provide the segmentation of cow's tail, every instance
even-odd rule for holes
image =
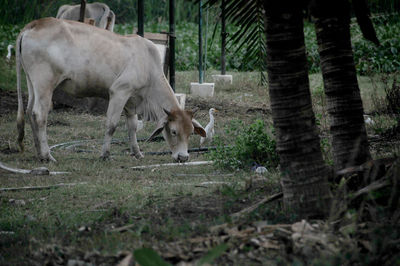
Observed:
[[[18,105],[17,119],[18,139],[18,144],[22,153],[24,150],[24,146],[23,142],[24,136],[24,128],[25,122],[24,115],[24,111],[22,95],[21,86],[21,49],[22,39],[24,32],[23,30],[19,35],[17,39],[16,46],[16,67],[17,83]]]

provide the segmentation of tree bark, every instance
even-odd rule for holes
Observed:
[[[281,182],[284,195],[284,203],[287,210],[293,211],[301,217],[312,217],[325,215],[329,210],[331,196],[327,177],[328,173],[322,157],[319,138],[313,112],[309,87],[308,71],[304,39],[303,22],[303,1],[294,2],[289,0],[271,1],[264,2],[265,12],[267,47],[267,68],[272,115],[277,141],[277,150],[279,154],[282,177]]]
[[[355,165],[359,165],[371,159],[363,115],[363,107],[359,89],[351,44],[350,33],[350,8],[348,0],[316,0],[312,12],[316,19],[315,24],[321,62],[321,69],[323,76],[327,106],[327,110],[330,117],[330,128],[332,139],[332,146],[335,169],[338,170]]]

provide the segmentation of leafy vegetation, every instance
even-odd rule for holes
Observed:
[[[134,255],[136,260],[140,265],[145,266],[168,266],[172,265],[168,263],[163,260],[154,250],[147,248],[143,248],[135,250]]]
[[[394,14],[390,15],[378,15],[373,17],[373,22],[379,39],[381,44],[379,47],[368,41],[362,40],[362,36],[358,26],[352,25],[353,46],[354,55],[358,73],[363,75],[368,74],[371,72],[378,73],[391,73],[400,70],[400,39],[397,37],[400,36],[400,18],[398,14]]]
[[[351,27],[354,56],[358,73],[362,75],[373,73],[389,73],[400,70],[400,18],[397,13],[388,13],[384,14],[372,15],[373,21],[381,46],[378,47],[363,38],[357,23],[354,19]],[[232,14],[236,20],[228,21],[227,25],[228,41],[226,64],[228,70],[248,71],[265,70],[265,62],[261,54],[265,54],[265,37],[263,24],[262,11],[256,8],[248,7],[252,14],[245,17],[236,17]],[[0,14],[0,55],[5,55],[8,44],[14,43],[18,33],[26,23],[37,18],[55,15],[59,6],[63,4],[71,4],[70,0],[51,1],[39,0],[30,1],[26,0],[20,1],[16,5],[14,1],[0,0],[1,7]],[[176,67],[177,71],[193,70],[197,68],[198,60],[198,44],[197,5],[194,1],[176,0]],[[219,9],[211,8],[204,13],[209,12],[208,21],[210,27],[206,28],[206,17],[204,17],[204,32],[208,35],[207,42],[207,61],[204,65],[206,69],[219,69],[221,51]],[[115,31],[121,34],[131,34],[137,23],[137,0],[104,1],[117,14]],[[168,1],[149,0],[145,2],[145,31],[155,32],[168,31]],[[318,47],[316,41],[314,26],[311,22],[306,22],[304,32],[310,73],[320,73]],[[386,10],[391,11],[396,10],[397,6],[391,1],[386,1],[384,5]],[[381,5],[380,1],[374,1],[371,5],[373,10],[381,12],[377,7]],[[242,19],[246,24],[236,22]],[[80,3],[76,0],[71,2]]]
[[[381,42],[381,46],[377,47],[372,43],[363,38],[357,24],[353,23],[351,28],[354,57],[358,73],[362,75],[377,73],[391,73],[396,71],[400,71],[400,41],[398,37],[400,34],[400,17],[393,15],[381,16],[374,19],[378,37]],[[191,22],[177,23],[176,28],[176,70],[181,71],[192,70],[197,69],[198,59],[198,37],[197,39],[198,24]],[[235,43],[231,42],[228,46],[226,57],[226,65],[228,70],[249,71],[264,69],[259,61],[253,61],[257,58],[261,58],[258,54],[249,55],[249,43]],[[221,53],[220,33],[220,24],[215,24],[207,29],[208,38],[207,41],[207,62],[204,64],[206,69],[219,69],[219,65]],[[310,73],[320,73],[318,48],[316,40],[314,27],[312,23],[305,23],[305,30],[307,54]],[[21,24],[14,25],[4,24],[0,26],[0,55],[5,56],[7,52],[7,45],[15,43],[16,38],[23,25]],[[168,26],[167,22],[163,21],[159,23],[145,23],[145,30],[155,32],[168,31]],[[133,32],[134,24],[129,23],[127,24],[116,24],[115,31],[121,34],[130,34]],[[231,24],[227,26],[227,32],[234,36],[239,27]],[[212,39],[214,30],[216,33]],[[262,42],[256,45],[262,46]]]
[[[217,138],[216,143],[217,149],[210,152],[210,158],[219,166],[223,168],[236,169],[249,167],[253,164],[262,165],[268,168],[274,168],[279,164],[279,159],[276,150],[276,145],[275,141],[267,131],[266,131],[264,122],[261,120],[256,120],[255,122],[247,126],[244,125],[242,121],[232,121],[226,131],[227,136],[235,136],[234,144],[231,146],[227,146],[221,138]]]

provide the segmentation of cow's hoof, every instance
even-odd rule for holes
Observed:
[[[140,152],[136,153],[133,153],[129,154],[133,157],[134,157],[139,160],[140,159],[144,158],[143,154]]]
[[[57,162],[51,154],[46,155],[48,156],[40,156],[40,161],[43,162]]]
[[[101,154],[100,159],[104,160],[104,161],[109,159],[110,156],[110,152],[108,151],[103,151]]]
[[[107,155],[101,155],[100,158],[100,160],[106,161],[110,159],[111,158]]]

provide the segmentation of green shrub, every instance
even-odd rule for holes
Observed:
[[[363,38],[360,29],[356,23],[352,24],[351,28],[353,49],[357,72],[362,75],[370,74],[370,72],[379,73],[391,73],[400,70],[400,20],[398,14],[389,15],[373,16],[373,23],[379,40],[381,45],[379,47],[368,41]]]
[[[1,25],[0,23],[0,54],[3,58],[7,53],[7,46],[10,44],[15,46],[15,42],[20,31],[23,27],[23,25]]]
[[[392,74],[383,74],[379,76],[378,81],[379,82],[375,81],[375,78],[371,78],[371,83],[373,87],[372,93],[370,95],[374,109],[374,112],[380,114],[388,114],[398,116],[400,113],[400,79],[399,72],[396,72]],[[380,83],[384,91],[384,97],[378,95],[377,92],[381,89],[378,85]]]
[[[222,138],[217,137],[215,141],[217,149],[213,151],[212,150],[209,156],[217,165],[224,168],[235,169],[250,167],[254,163],[270,168],[275,168],[279,162],[279,158],[276,151],[276,143],[275,141],[266,130],[264,122],[261,120],[257,120],[252,124],[246,126],[240,121],[233,121],[226,130],[226,134],[230,137],[236,136],[233,146],[226,146]]]
[[[385,90],[387,107],[388,112],[392,114],[400,115],[400,81],[399,81],[397,76],[394,76],[394,80],[393,81],[392,86],[384,86]]]

